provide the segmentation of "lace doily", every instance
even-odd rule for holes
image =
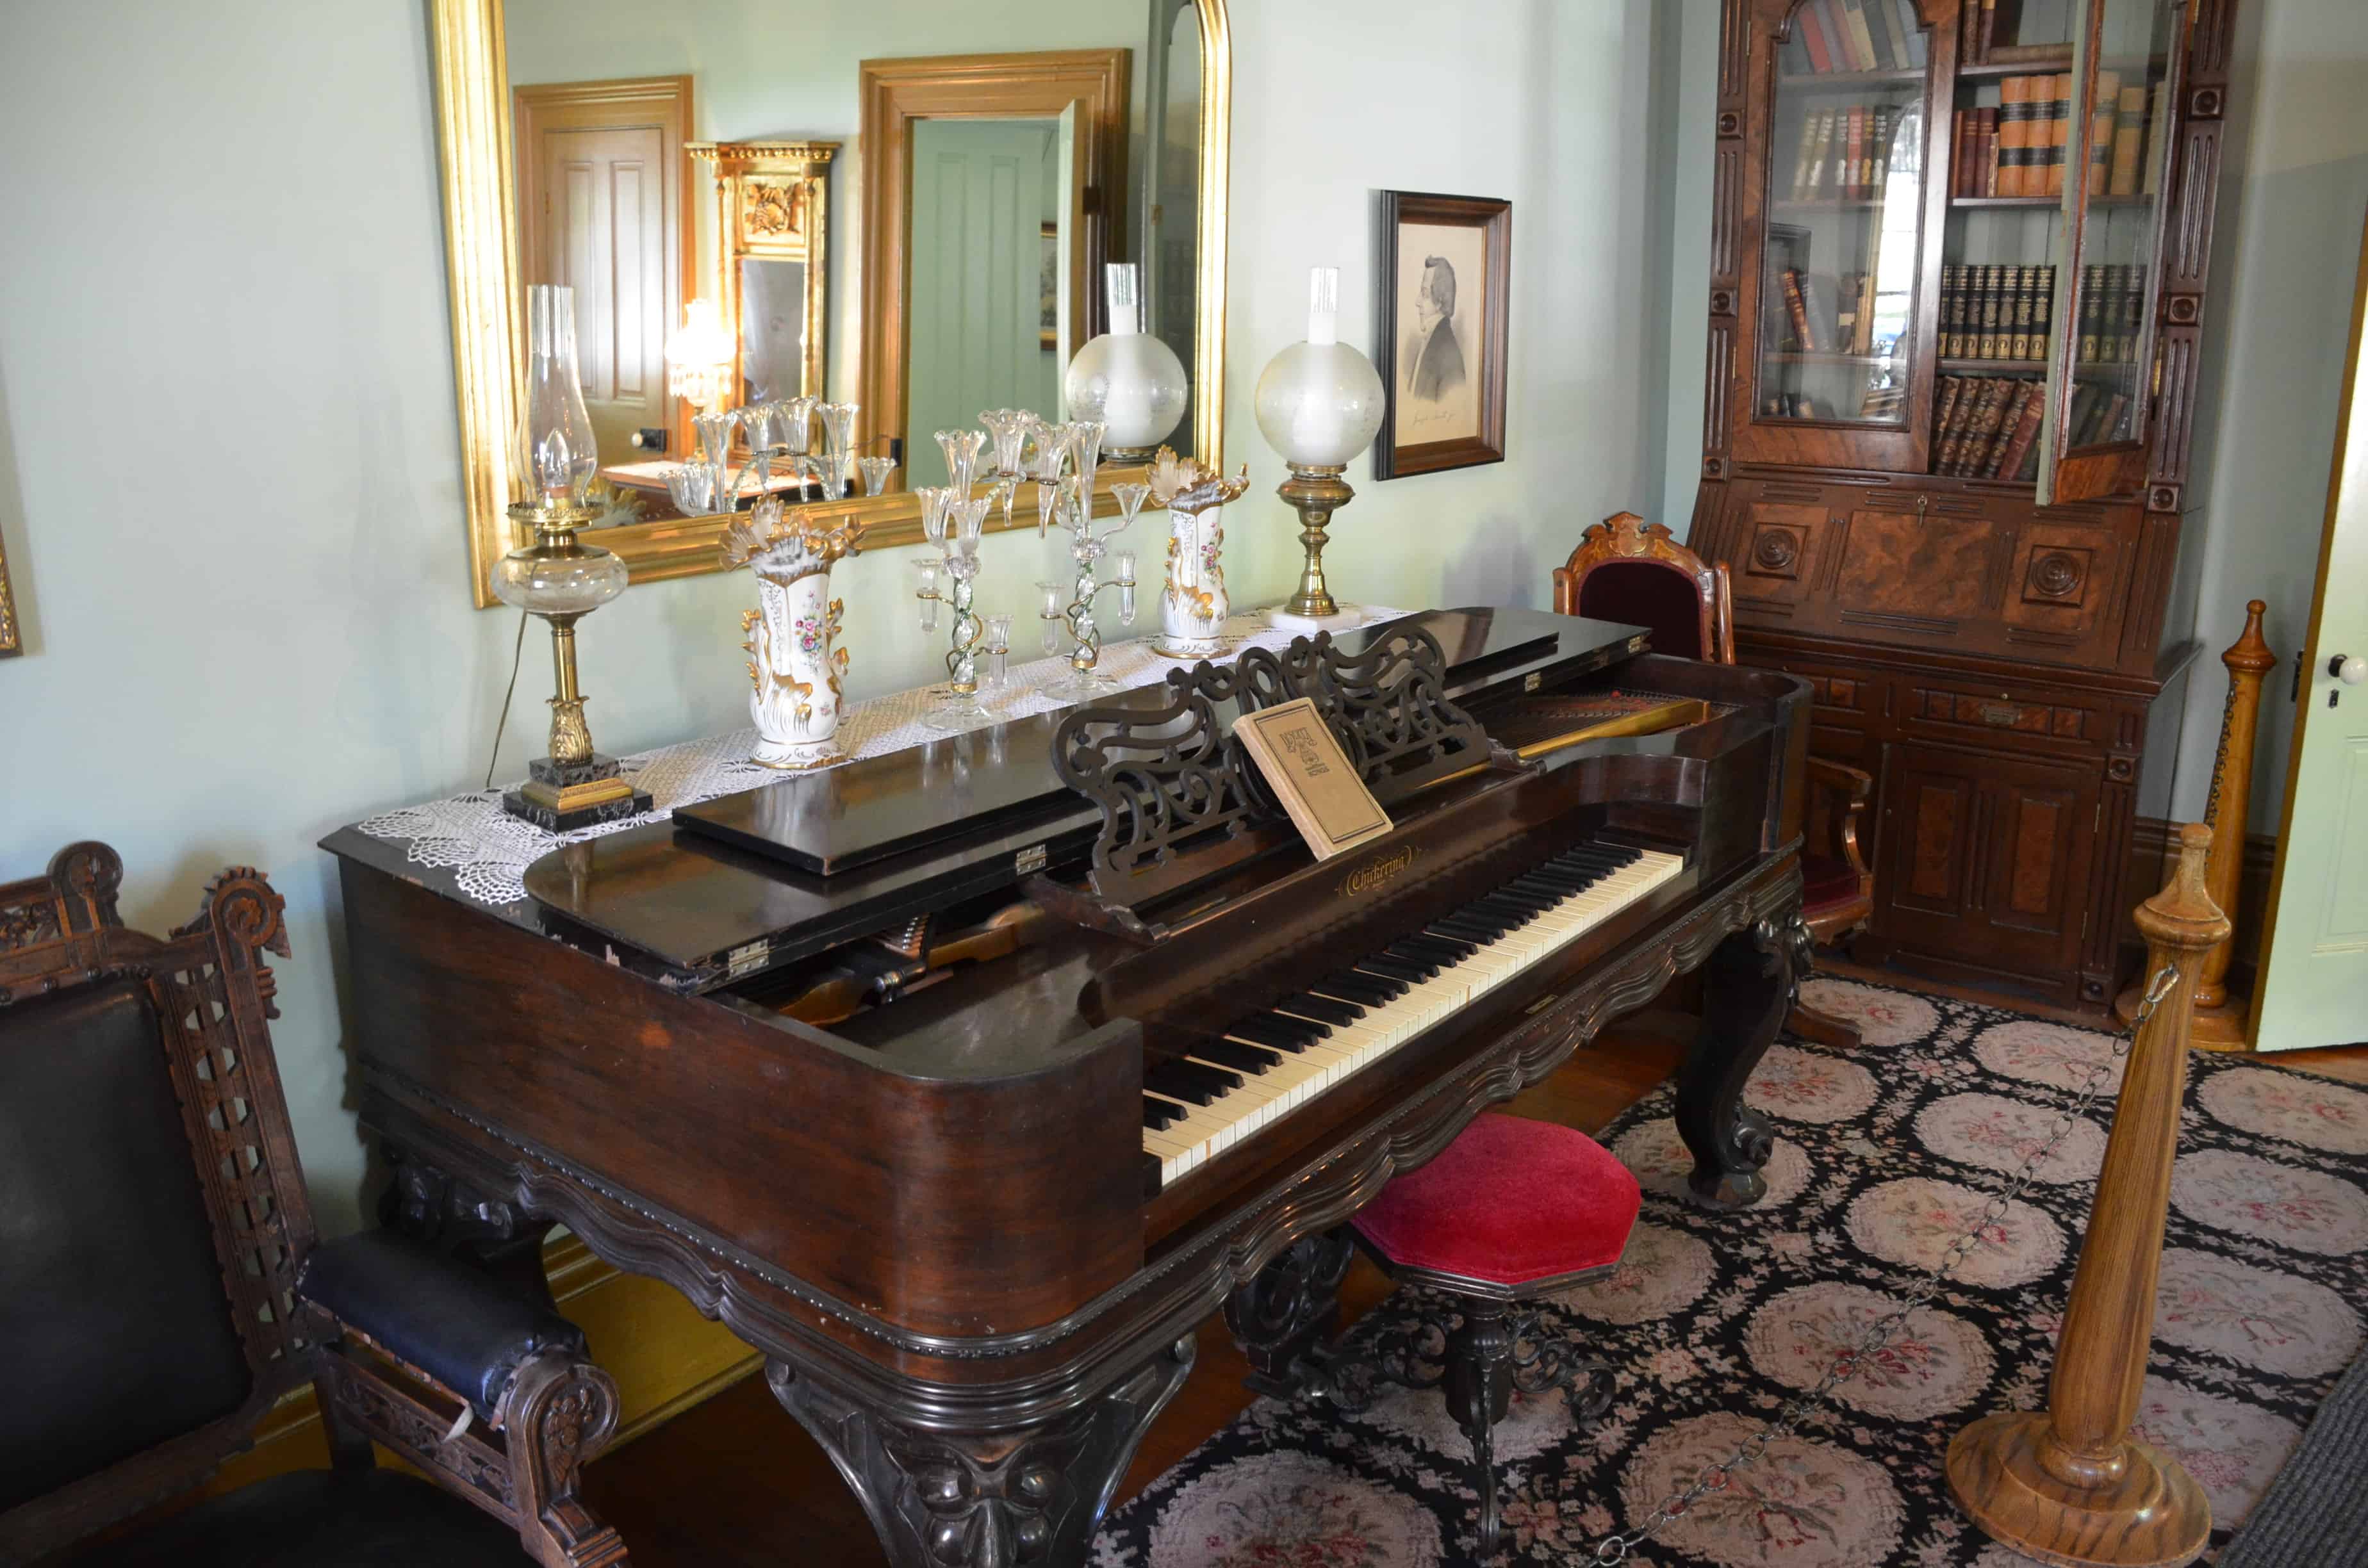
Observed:
[[[674,809],[777,782],[784,774],[746,761],[758,738],[752,727],[621,757],[622,770],[654,798],[653,812],[564,835],[550,834],[504,811],[501,790],[476,791],[376,814],[356,825],[370,837],[404,843],[407,862],[451,870],[461,892],[474,902],[500,907],[526,899],[525,868],[559,846],[665,820]],[[928,687],[885,695],[847,710],[837,737],[852,759],[874,756],[944,737],[920,721],[936,699]],[[1066,707],[1044,692],[1070,673],[1065,656],[1055,655],[1014,666],[1003,690],[980,693],[980,701],[998,723]],[[1156,683],[1176,664],[1144,640],[1109,644],[1103,648],[1097,670],[1128,688]],[[1228,658],[1249,647],[1283,648],[1295,634],[1268,625],[1261,611],[1233,616],[1226,627]],[[1361,626],[1397,618],[1402,611],[1360,606]]]

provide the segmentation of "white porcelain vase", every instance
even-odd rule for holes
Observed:
[[[1162,628],[1154,648],[1164,655],[1179,658],[1209,658],[1221,651],[1223,631],[1231,609],[1222,563],[1224,506],[1215,505],[1197,513],[1170,508],[1171,533],[1162,605]]]
[[[829,766],[846,758],[836,739],[842,710],[842,679],[849,665],[848,651],[837,647],[844,603],[830,597],[830,575],[835,562],[858,551],[863,526],[850,521],[834,528],[818,528],[804,519],[787,518],[779,501],[768,500],[727,529],[723,558],[727,565],[750,567],[758,583],[758,608],[743,615],[752,687],[750,711],[760,738],[750,760],[772,768],[804,769]]]
[[[761,738],[750,760],[773,768],[802,769],[827,766],[845,757],[836,739],[841,713],[842,677],[849,661],[847,650],[836,647],[844,603],[829,598],[829,566],[819,564],[802,574],[784,578],[758,568],[759,607],[744,617],[753,687],[749,711]]]

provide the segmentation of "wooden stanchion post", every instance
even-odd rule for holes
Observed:
[[[2178,865],[2168,885],[2137,911],[2137,924],[2149,943],[2148,978],[2173,965],[2179,973],[2129,1051],[2118,1105],[2057,1349],[2046,1411],[1991,1415],[1960,1432],[1949,1449],[1946,1472],[1958,1503],[1992,1539],[2048,1562],[2149,1568],[2189,1562],[2208,1544],[2210,1507],[2196,1483],[2171,1457],[2130,1437],[2148,1353],[2197,981],[2204,955],[2232,929],[2205,888],[2211,830],[2192,824],[2180,829]]]
[[[2215,907],[2233,923],[2237,915],[2263,677],[2278,664],[2261,633],[2265,602],[2249,600],[2246,623],[2238,640],[2221,655],[2230,678],[2204,821],[2212,835],[2207,887]],[[2232,994],[2226,980],[2234,954],[2233,933],[2207,953],[2198,977],[2192,1038],[2195,1046],[2213,1051],[2248,1050],[2248,999]],[[2116,999],[2115,1017],[2127,1027],[2145,987],[2144,978]]]

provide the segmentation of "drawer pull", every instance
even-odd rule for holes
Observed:
[[[1993,704],[1984,704],[1978,710],[1982,722],[1994,727],[2011,728],[2019,724],[2023,716],[2023,710],[2014,706]]]

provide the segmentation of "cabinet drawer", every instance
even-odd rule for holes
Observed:
[[[1901,677],[1901,733],[1963,744],[1998,745],[2054,755],[2093,756],[2109,743],[2108,715],[2103,704],[2061,695],[1934,680],[1921,676]]]
[[[1810,683],[1814,696],[1816,722],[1822,727],[1865,729],[1877,724],[1887,710],[1885,677],[1851,665],[1808,661],[1791,657],[1775,660],[1758,655],[1748,662],[1803,678]]]

